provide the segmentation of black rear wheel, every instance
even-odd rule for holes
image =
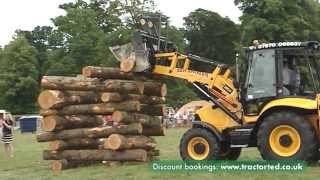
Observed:
[[[264,119],[264,120],[259,128],[257,136],[257,142],[258,148],[263,158],[267,160],[304,160],[309,162],[314,160],[315,155],[317,151],[317,144],[318,144],[315,131],[313,127],[309,121],[301,116],[295,113],[286,111],[282,111],[273,113]]]

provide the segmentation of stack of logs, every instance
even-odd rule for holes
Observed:
[[[64,169],[101,162],[145,162],[154,159],[159,156],[159,150],[156,149],[156,141],[149,136],[162,136],[165,134],[161,116],[163,116],[165,111],[165,97],[167,92],[165,84],[149,81],[145,78],[130,72],[123,72],[118,68],[96,67],[89,66],[82,69],[82,74],[76,77],[46,76],[41,80],[41,85],[44,90],[38,97],[38,103],[41,108],[40,113],[43,117],[41,125],[43,132],[37,135],[37,142],[49,142],[49,146],[48,150],[44,150],[43,155],[44,160],[52,160],[51,167],[54,172],[57,173]],[[111,125],[106,125],[105,117],[111,118]]]

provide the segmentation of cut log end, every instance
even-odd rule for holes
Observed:
[[[54,174],[54,175],[58,175],[60,174],[64,167],[63,167],[66,162],[62,162],[65,160],[53,160],[51,163],[51,167]]]
[[[86,67],[82,68],[82,75],[86,77],[91,77],[92,75],[91,67],[87,66],[89,67]]]
[[[133,71],[135,65],[135,61],[130,59],[126,59],[126,60],[121,61],[120,66],[121,71],[125,72],[129,72]]]
[[[46,117],[42,120],[41,125],[42,130],[50,132],[50,131],[54,131],[56,128],[56,116],[48,116]]]
[[[167,88],[166,84],[162,84],[160,92],[160,96],[163,97],[167,96]]]
[[[123,141],[122,136],[121,136],[117,134],[112,134],[112,135],[108,137],[108,138],[105,142],[105,148],[108,149],[116,150],[120,149],[122,142]]]
[[[38,103],[42,109],[49,109],[55,106],[57,103],[58,102],[62,101],[63,97],[59,92],[61,91],[48,90],[44,90],[46,91],[41,92],[38,98]]]
[[[112,120],[115,122],[121,122],[123,118],[123,112],[119,111],[115,111],[112,115]]]
[[[58,140],[54,140],[56,141],[51,141],[49,144],[49,149],[52,150],[58,150],[60,146],[60,141]]]

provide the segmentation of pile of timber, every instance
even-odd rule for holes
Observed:
[[[141,76],[131,72],[124,72],[117,68],[99,67],[88,66],[82,69],[82,75],[75,77],[53,76],[44,76],[41,83],[43,89],[38,98],[38,103],[41,109],[40,113],[43,117],[41,125],[43,132],[37,135],[37,142],[49,142],[48,149],[43,151],[43,160],[52,160],[51,168],[55,174],[58,174],[61,170],[86,165],[94,164],[103,162],[110,163],[145,162],[159,158],[160,152],[156,147],[157,143],[151,136],[165,136],[165,130],[162,121],[162,117],[165,112],[165,97],[167,92],[166,85],[161,83],[151,81]],[[105,117],[111,118],[111,123],[106,124]]]

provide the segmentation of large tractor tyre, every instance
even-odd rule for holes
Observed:
[[[219,159],[222,160],[236,160],[240,157],[242,148],[232,148],[228,146],[224,146],[226,147],[222,147],[220,152],[219,155]]]
[[[314,157],[317,151],[317,140],[315,131],[311,124],[308,120],[297,114],[292,112],[276,112],[266,117],[259,128],[257,136],[257,145],[260,152],[263,158],[267,160],[304,160],[308,162],[314,161]]]
[[[220,145],[220,143],[215,135],[208,130],[203,128],[192,128],[187,131],[183,136],[180,141],[180,155],[183,160],[212,160],[219,159]]]

